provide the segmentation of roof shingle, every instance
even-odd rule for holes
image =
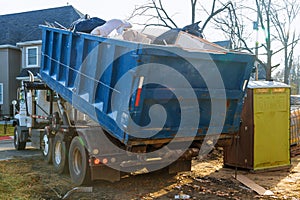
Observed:
[[[66,27],[70,26],[72,22],[84,15],[81,13],[72,6],[64,6],[62,7],[52,8],[41,10],[32,11],[5,15],[0,15],[0,25],[1,29],[0,34],[0,45],[7,44],[14,45],[18,42],[32,41],[37,40],[41,40],[42,36],[41,31],[38,26],[46,22],[51,23],[57,22],[62,25]]]

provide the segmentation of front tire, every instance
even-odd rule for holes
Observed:
[[[82,142],[80,137],[76,136],[77,137],[74,137],[71,143],[69,153],[69,170],[72,182],[78,185],[89,184],[90,184],[91,180],[90,167],[89,169],[88,159],[88,155],[86,150]]]
[[[18,128],[18,126],[15,126],[14,133],[14,145],[16,150],[24,150],[26,146],[26,140],[25,142],[21,142],[20,140],[21,134],[20,136],[21,132]]]
[[[67,143],[63,141],[64,137],[64,135],[60,132],[56,134],[54,138],[52,154],[52,160],[54,168],[55,171],[60,174],[65,173],[67,173],[68,169],[68,164],[67,155],[68,149],[66,144]]]
[[[52,163],[53,144],[53,138],[49,137],[49,129],[45,128],[44,132],[41,139],[41,146],[42,154],[44,159],[48,164]]]

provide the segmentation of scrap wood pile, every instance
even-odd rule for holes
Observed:
[[[293,157],[297,155],[300,155],[300,108],[294,108],[291,110],[290,121],[290,136],[291,152],[291,156]]]

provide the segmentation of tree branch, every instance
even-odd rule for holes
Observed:
[[[202,26],[200,31],[201,31],[202,34],[204,30],[208,23],[212,18],[226,9],[229,9],[227,8],[231,5],[232,7],[232,3],[230,2],[228,2],[228,3],[224,5],[225,6],[221,8],[215,11],[214,12],[216,0],[214,0],[213,5],[212,11],[211,13]]]

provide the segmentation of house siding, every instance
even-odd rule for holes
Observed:
[[[3,113],[8,112],[7,104],[8,100],[8,93],[9,95],[8,88],[9,77],[8,74],[8,67],[9,69],[8,62],[9,64],[8,59],[9,49],[7,48],[3,48],[5,49],[0,49],[0,66],[1,70],[0,77],[0,82],[3,83],[3,104],[1,105],[0,114],[5,114]]]
[[[5,48],[0,48],[0,66],[1,70],[0,77],[0,83],[3,83],[3,105],[1,105],[1,109],[0,114],[3,115],[11,115],[11,101],[15,99],[16,99],[16,91],[19,86],[19,83],[15,78],[18,73],[20,73],[21,59],[21,52],[19,49],[15,48],[7,47],[3,47]]]
[[[20,72],[21,66],[21,51],[16,49],[10,49],[9,56],[9,76],[8,99],[8,103],[6,107],[10,110],[6,110],[11,116],[12,114],[12,103],[11,105],[12,100],[16,100],[17,98],[17,90],[19,86],[20,88],[20,81],[17,81],[16,78]]]

